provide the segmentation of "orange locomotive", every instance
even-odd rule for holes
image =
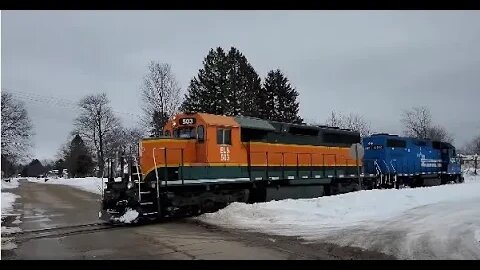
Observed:
[[[103,203],[104,217],[121,215],[129,208],[135,209],[144,217],[155,218],[179,214],[189,215],[216,210],[234,201],[247,202],[261,202],[275,199],[296,198],[308,198],[350,191],[358,188],[357,161],[349,157],[350,145],[361,142],[359,134],[350,130],[321,126],[311,126],[300,124],[283,123],[242,116],[229,117],[202,113],[194,114],[179,114],[170,119],[164,129],[165,136],[158,138],[146,138],[139,141],[138,163],[131,164],[130,174],[123,178],[121,182],[109,181],[104,192]],[[368,184],[370,180],[362,175],[363,184]]]

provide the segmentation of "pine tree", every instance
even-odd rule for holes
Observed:
[[[222,115],[226,113],[228,106],[226,103],[225,94],[227,87],[227,58],[225,53],[221,47],[219,47],[215,50],[211,49],[203,62],[204,67],[200,69],[197,77],[192,79],[188,88],[188,92],[181,107],[182,111],[191,113],[196,112],[202,112]]]
[[[163,135],[163,131],[164,125],[168,120],[168,114],[164,112],[162,116],[160,111],[155,110],[152,115],[152,121],[150,122],[150,126],[152,127],[150,131],[150,135],[153,137],[159,137]]]
[[[229,107],[228,115],[241,115],[259,117],[259,103],[257,102],[257,97],[261,91],[261,80],[252,65],[248,63],[247,58],[235,48],[231,47],[227,57],[228,57],[228,67],[229,73],[228,81],[227,100]]]
[[[277,78],[275,75],[274,71],[270,71],[267,75],[263,84],[262,91],[262,96],[264,104],[263,108],[262,113],[265,119],[276,121],[280,121],[277,112],[278,104],[277,81],[276,83]]]
[[[248,116],[263,118],[264,116],[262,107],[264,106],[264,99],[262,95],[261,79],[257,73],[249,63],[245,63],[245,77],[244,75],[245,82],[245,90],[243,98],[241,101],[242,107],[243,115]]]
[[[24,167],[21,173],[22,177],[37,177],[42,175],[45,173],[45,169],[44,167],[38,159],[33,159],[28,165]]]
[[[266,98],[265,105],[266,111],[265,113],[270,115],[269,119],[271,120],[284,122],[297,123],[302,123],[303,119],[298,114],[299,108],[299,104],[297,100],[298,94],[295,88],[292,87],[284,74],[278,69],[268,73],[263,86]]]
[[[77,134],[72,140],[69,147],[67,155],[65,158],[65,162],[68,170],[71,177],[82,177],[86,176],[92,172],[94,164],[91,156],[81,137]]]
[[[242,115],[242,101],[246,93],[244,75],[246,58],[235,48],[232,47],[228,53],[227,58],[228,69],[227,78],[228,86],[225,90],[225,101],[228,105],[226,115]]]
[[[260,78],[252,66],[249,64],[247,58],[237,49],[232,46],[226,55],[222,48],[218,47],[215,51],[212,48],[203,63],[204,67],[199,72],[198,76],[192,79],[184,102],[182,105],[181,110],[185,112],[202,112],[225,115],[238,115],[259,116],[259,104],[256,100],[257,96],[261,91],[261,82]]]

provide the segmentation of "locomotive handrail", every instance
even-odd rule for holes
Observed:
[[[167,153],[167,149],[165,146],[164,150],[165,172],[164,174],[165,178],[165,189],[167,189],[168,183],[168,167],[167,156],[168,158]]]
[[[159,206],[159,180],[157,167],[156,163],[155,154],[155,148],[156,150],[155,146],[152,151],[153,159],[155,168],[156,182],[156,191],[157,203],[158,208]]]
[[[377,175],[381,174],[382,173],[379,167],[377,162],[375,161],[374,160],[375,169],[377,173]]]
[[[375,164],[378,171],[382,174],[383,174],[383,173],[380,166],[379,165],[376,159],[374,160],[374,164]]]
[[[157,170],[158,168],[156,163],[155,152],[156,149],[163,150],[164,152],[164,165],[165,171],[164,175],[165,181],[165,187],[169,186],[168,185],[167,183],[168,179],[168,161],[167,163],[168,156],[166,152],[170,150],[180,150],[180,155],[181,157],[178,166],[179,166],[178,175],[179,180],[181,180],[183,185],[184,183],[184,176],[183,172],[184,162],[184,148],[172,148],[163,147],[159,148],[154,148],[152,152],[153,157],[156,176],[159,180],[159,183],[157,183],[157,186],[161,186],[163,181],[159,178]]]
[[[134,157],[135,165],[137,170],[138,182],[138,190],[139,198],[138,200],[140,203],[141,199],[141,187],[140,189],[141,183],[140,185],[141,179],[140,172],[137,159],[134,155]]]
[[[394,174],[396,174],[396,170],[395,167],[394,167],[392,162],[394,161],[392,160],[390,160],[390,164],[393,170]]]
[[[281,163],[279,164],[281,168],[282,179],[285,179],[285,166],[286,168],[285,159],[285,154],[295,155],[296,162],[290,165],[296,166],[296,177],[300,179],[300,155],[309,155],[309,160],[308,169],[310,177],[313,177],[313,159],[314,155],[321,156],[321,162],[323,170],[322,177],[326,177],[327,173],[326,172],[326,157],[333,157],[333,173],[337,178],[339,173],[337,163],[339,156],[342,160],[342,156],[338,154],[322,153],[318,153],[304,152],[294,153],[279,151],[248,151],[248,162],[250,177],[252,177],[252,165],[251,156],[256,155],[263,155],[264,164],[265,168],[264,174],[267,180],[270,176],[271,161],[274,155],[281,155]],[[348,166],[351,159],[344,158],[347,166]]]
[[[390,174],[390,170],[388,166],[388,165],[385,160],[382,160],[386,166],[386,171],[387,169],[388,174]]]
[[[313,156],[311,152],[310,155],[310,178],[313,178]]]

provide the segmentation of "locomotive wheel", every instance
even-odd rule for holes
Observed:
[[[460,176],[456,176],[455,181],[455,183],[463,183],[464,181],[464,179]]]

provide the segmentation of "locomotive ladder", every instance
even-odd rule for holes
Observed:
[[[142,183],[143,174],[142,176],[137,158],[134,155],[134,159],[136,170],[137,170],[136,175],[138,175],[138,181],[135,181],[135,183],[138,183],[138,204],[139,202],[141,209],[142,207],[142,211],[140,214],[143,216],[153,215],[159,213],[159,211],[151,211],[151,206],[153,206],[154,202],[150,200],[148,194],[151,194],[151,192],[147,190],[143,191],[142,190],[141,186],[142,184],[146,184],[144,180]],[[142,194],[144,195],[146,196],[142,196]]]
[[[395,187],[397,183],[397,172],[392,162],[394,161],[392,160],[391,159],[390,164],[393,170],[394,175],[393,176],[394,178],[393,180]]]

